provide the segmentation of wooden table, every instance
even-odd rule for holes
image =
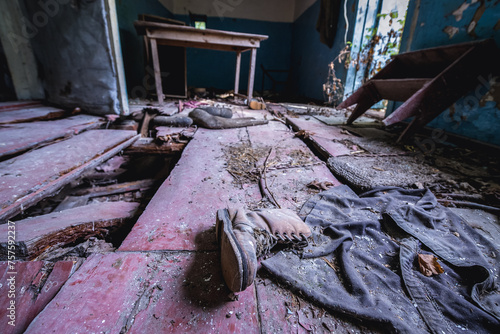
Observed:
[[[150,43],[155,76],[156,89],[159,103],[162,104],[164,99],[161,80],[161,75],[157,45],[158,44],[183,47],[191,47],[236,52],[236,67],[234,91],[237,95],[239,88],[241,53],[247,51],[251,52],[248,83],[247,97],[249,103],[252,97],[254,85],[256,56],[257,49],[260,45],[260,41],[267,39],[269,36],[207,29],[197,29],[193,27],[161,23],[142,21],[135,21],[134,24],[138,33],[146,36]]]

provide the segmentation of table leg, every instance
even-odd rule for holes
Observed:
[[[249,104],[253,96],[254,81],[255,73],[256,53],[257,52],[256,48],[252,48],[251,50],[250,65],[249,71],[248,88],[248,93],[247,91],[248,98],[248,102]]]
[[[150,39],[151,47],[151,52],[153,61],[155,80],[156,90],[159,104],[162,105],[164,96],[163,97],[163,92],[161,78],[161,73],[158,54],[157,45],[156,39],[152,38]]]
[[[234,91],[235,95],[239,93],[239,89],[240,73],[241,57],[241,53],[242,52],[238,51],[236,53],[236,69],[235,78]]]

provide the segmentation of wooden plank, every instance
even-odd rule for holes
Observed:
[[[153,139],[151,138],[142,138],[138,140],[125,149],[125,153],[129,155],[135,154],[150,155],[175,155],[179,154],[183,151],[187,144],[183,143],[178,143],[172,142],[159,145],[151,140],[141,140],[143,139]]]
[[[24,108],[31,107],[31,108],[41,106],[41,105],[40,101],[10,101],[6,102],[0,102],[0,111],[4,111]]]
[[[14,264],[5,262],[0,262],[0,301],[0,332],[6,334],[23,333],[30,323],[39,313],[52,299],[57,293],[69,277],[74,269],[74,263],[71,261],[59,261],[54,264],[47,262],[38,261],[34,262],[15,262]],[[15,301],[15,317],[14,326],[8,323],[11,321],[9,308],[11,301]],[[10,299],[8,291],[10,288],[9,282],[15,282],[15,297]]]
[[[343,134],[341,128],[327,125],[314,118],[307,119],[302,117],[296,118],[287,117],[286,122],[296,131],[303,131],[304,141],[313,147],[321,156],[325,160],[333,156],[337,156],[342,155],[349,154],[353,151],[340,142],[340,140],[349,138],[349,135]]]
[[[236,63],[235,76],[234,93],[237,94],[239,93],[239,86],[240,76],[241,58],[241,52],[236,52]]]
[[[430,82],[432,79],[410,78],[405,79],[379,79],[369,81],[375,86],[378,93],[382,99],[386,99],[396,101],[405,101],[409,98],[426,84]]]
[[[126,220],[133,217],[140,203],[128,202],[104,202],[102,203],[97,203],[34,217],[6,224],[0,225],[0,260],[6,261],[8,257],[8,237],[9,225],[14,224],[16,233],[15,245],[17,250],[16,255],[18,259],[31,260],[39,256],[42,252],[51,247],[61,247],[74,242],[79,239],[105,235],[112,229],[118,228],[124,224]]]
[[[89,200],[89,196],[66,196],[59,204],[54,210],[54,212],[57,212],[78,207],[83,206],[87,204]]]
[[[128,192],[133,191],[142,190],[146,190],[150,188],[155,184],[155,180],[149,179],[144,180],[140,180],[105,186],[101,186],[90,188],[83,189],[73,192],[72,195],[76,195],[80,196],[87,195],[91,198],[94,197],[106,196]]]
[[[83,131],[99,127],[102,123],[101,118],[88,115],[80,115],[60,120],[50,121],[12,124],[0,126],[0,158],[8,156],[34,148],[56,139],[69,137],[77,134]]]
[[[249,105],[253,96],[254,80],[255,76],[256,56],[257,51],[255,47],[251,49],[250,61],[249,70],[248,87],[247,96]]]
[[[208,333],[220,331],[230,333],[260,333],[254,288],[250,288],[239,294],[239,300],[231,301],[228,296],[230,292],[223,284],[218,253],[183,253],[131,253],[118,252],[107,254],[93,254],[67,282],[56,296],[29,326],[26,333],[39,333],[47,328],[56,333],[160,333],[164,332],[187,333],[195,332]]]
[[[45,197],[49,196],[66,184],[76,179],[85,171],[96,166],[110,158],[134,142],[138,137],[134,131],[118,130],[91,130],[70,139],[44,147],[0,163],[0,208],[0,223],[16,215]]]
[[[245,205],[247,201],[258,202],[261,197],[257,186],[243,185],[244,189],[233,183],[234,179],[227,171],[224,151],[225,145],[238,142],[247,138],[245,127],[236,129],[218,130],[199,129],[184,151],[177,165],[166,180],[160,187],[135,225],[120,247],[120,251],[169,250],[214,250],[218,248],[215,242],[213,234],[209,229],[214,225],[216,211],[229,205]]]
[[[36,107],[32,108],[26,108],[14,110],[0,111],[0,124],[7,124],[29,122],[41,120],[47,120],[52,119],[59,118],[64,116],[66,112],[62,109],[50,107]]]
[[[150,38],[151,50],[153,62],[156,88],[158,102],[161,106],[162,105],[164,100],[162,84],[161,79],[161,73],[157,46],[156,39],[154,38]]]

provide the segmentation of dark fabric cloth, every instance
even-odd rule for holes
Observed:
[[[320,41],[325,44],[330,48],[332,47],[335,38],[337,25],[340,13],[340,10],[342,2],[341,0],[321,0],[319,16],[316,25],[316,29],[320,34]]]
[[[306,216],[305,221],[312,227],[314,241],[306,248],[301,257],[290,252],[282,252],[262,262],[265,268],[292,288],[325,307],[367,321],[376,322],[389,331],[399,333],[500,333],[500,294],[496,282],[500,261],[500,250],[491,242],[482,236],[455,214],[439,204],[433,194],[427,190],[406,190],[398,188],[377,188],[358,197],[348,186],[339,186],[314,196],[304,206],[301,213]],[[445,273],[430,277],[423,276],[418,269],[417,254],[435,254]]]

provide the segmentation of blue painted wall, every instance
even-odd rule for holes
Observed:
[[[405,28],[401,50],[417,50],[432,47],[459,43],[489,38],[494,38],[498,46],[500,46],[500,30],[498,30],[500,18],[500,1],[492,0],[484,0],[471,5],[464,11],[462,19],[458,23],[452,13],[467,1],[470,5],[471,1],[459,0],[438,1],[428,0],[420,0],[420,5],[416,27],[413,37],[410,42],[411,19],[416,12],[417,0],[411,0],[408,13],[407,24]],[[500,146],[500,101],[485,101],[484,94],[492,87],[487,77],[482,83],[477,86],[475,90],[455,103],[453,107],[445,111],[428,125],[428,126]],[[475,13],[483,1],[485,5],[485,10],[475,29],[475,37],[467,33],[467,29]],[[447,26],[459,28],[457,32],[452,38],[442,30]],[[500,84],[495,88],[500,91]]]
[[[326,99],[323,94],[323,85],[326,81],[328,73],[328,65],[339,53],[344,47],[344,36],[346,27],[342,8],[337,26],[337,31],[333,47],[331,49],[320,41],[320,36],[316,29],[316,24],[320,9],[320,2],[319,0],[307,10],[293,23],[292,60],[294,91],[297,95],[324,101]],[[347,14],[350,25],[347,39],[349,42],[352,38],[353,25],[356,15],[356,0],[348,0],[347,5]],[[347,71],[342,64],[335,63],[336,76],[345,82]]]
[[[261,63],[267,69],[290,69],[290,56],[292,41],[292,23],[271,22],[231,18],[207,17],[207,28],[212,29],[266,35],[270,37],[266,40],[262,41],[257,52],[256,68],[254,90],[261,91],[262,77]],[[236,57],[234,52],[219,51],[202,49],[187,48],[187,78],[188,86],[199,87],[212,87],[229,90],[234,89],[234,84]],[[246,94],[248,79],[250,52],[244,52],[241,59],[240,92]],[[189,24],[189,17],[184,15],[176,15],[175,19],[183,21]],[[271,88],[271,81],[266,78],[265,89]],[[278,90],[283,90],[285,86],[278,86]]]
[[[145,92],[144,87],[152,84],[152,74],[144,70],[144,47],[142,38],[136,34],[133,23],[141,13],[162,16],[190,23],[188,15],[174,15],[164,7],[156,0],[137,1],[133,0],[117,0],[117,10],[128,92],[130,98],[139,97]],[[257,52],[256,71],[254,90],[260,91],[262,87],[262,76],[261,63],[267,69],[290,69],[290,56],[292,41],[292,23],[272,22],[231,18],[207,17],[207,28],[257,34],[268,35],[269,39],[262,42]],[[187,80],[188,86],[199,87],[212,87],[229,90],[234,89],[234,84],[236,57],[234,52],[187,48]],[[250,52],[243,52],[241,61],[240,92],[245,93],[247,88]],[[265,83],[265,89],[271,88],[271,83],[268,78]],[[278,86],[278,90],[283,90],[285,86]],[[283,75],[279,80],[287,78]]]
[[[153,73],[146,73],[144,63],[144,44],[142,36],[137,35],[133,22],[138,19],[138,14],[150,14],[169,18],[173,18],[172,13],[167,9],[157,0],[143,0],[139,1],[133,0],[117,0],[116,5],[120,34],[120,38],[128,93],[130,98],[134,98],[138,97],[143,98],[146,90],[150,85],[154,85]]]

